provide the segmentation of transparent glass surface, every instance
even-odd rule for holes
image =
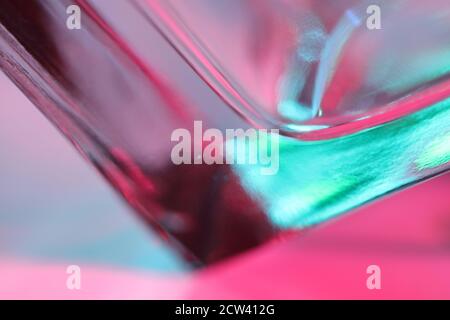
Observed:
[[[450,122],[448,68],[450,3],[438,0],[370,1],[381,8],[382,29],[370,31],[366,24],[368,3],[363,1],[175,0],[160,1],[128,0],[77,0],[82,12],[82,30],[66,29],[66,9],[73,1],[59,0],[0,0],[0,67],[120,193],[142,218],[194,263],[208,263],[225,258],[273,239],[319,224],[372,200],[445,171],[450,167]],[[193,122],[201,119],[205,129],[261,128],[280,129],[279,172],[275,175],[260,175],[259,165],[174,165],[170,156],[173,145],[171,135],[175,129],[186,128],[193,132]]]

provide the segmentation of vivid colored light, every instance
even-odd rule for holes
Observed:
[[[450,134],[447,134],[446,136],[436,139],[425,151],[417,160],[416,163],[419,170],[429,169],[438,167],[447,163],[450,162]]]
[[[278,174],[271,176],[258,175],[259,169],[257,165],[234,166],[234,171],[240,176],[245,189],[268,208],[267,213],[272,222],[280,228],[305,228],[325,221],[353,208],[420,179],[429,174],[421,171],[426,168],[433,168],[436,173],[446,168],[450,160],[450,133],[442,139],[442,132],[450,132],[450,98],[428,108],[398,120],[358,133],[340,138],[314,142],[306,142],[280,136],[280,168]]]

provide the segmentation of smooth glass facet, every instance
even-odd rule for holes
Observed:
[[[189,0],[115,0],[0,0],[0,67],[120,193],[142,218],[194,263],[210,263],[239,253],[275,238],[321,223],[377,198],[448,170],[450,166],[450,97],[448,77],[449,22],[450,2],[437,0],[371,1],[381,7],[382,30],[366,29],[366,2],[339,0],[308,1],[304,0]],[[180,127],[194,132],[194,121],[202,120],[204,128],[230,129],[251,127],[281,130],[278,174],[270,176],[259,175],[259,165],[175,165],[171,160],[171,133]],[[66,29],[66,7],[74,2],[82,8],[83,28],[75,31]]]

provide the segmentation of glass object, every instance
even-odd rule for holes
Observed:
[[[0,0],[0,67],[99,170],[144,219],[194,263],[209,263],[232,255],[293,231],[306,229],[388,193],[443,172],[450,167],[450,88],[449,69],[450,3],[442,0],[369,1],[243,0],[126,0],[59,0]],[[193,131],[195,120],[202,120],[204,129],[271,128],[280,129],[279,172],[274,175],[260,175],[260,165],[176,165],[171,161],[172,133],[180,127]],[[74,3],[81,7],[82,29],[70,30],[66,27],[67,7]],[[372,15],[370,5],[376,5],[381,11],[381,29],[370,30],[366,22]]]

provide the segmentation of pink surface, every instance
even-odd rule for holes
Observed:
[[[297,237],[271,244],[222,264],[190,274],[165,274],[114,269],[109,267],[88,265],[82,267],[82,288],[78,292],[66,289],[66,265],[42,265],[31,262],[0,260],[0,298],[65,299],[133,298],[144,299],[338,299],[354,298],[359,299],[434,299],[450,298],[450,233],[450,202],[446,197],[449,184],[449,176],[443,176],[430,182],[423,184],[362,209],[353,214]],[[366,267],[373,264],[380,266],[382,290],[368,290],[366,286]]]

